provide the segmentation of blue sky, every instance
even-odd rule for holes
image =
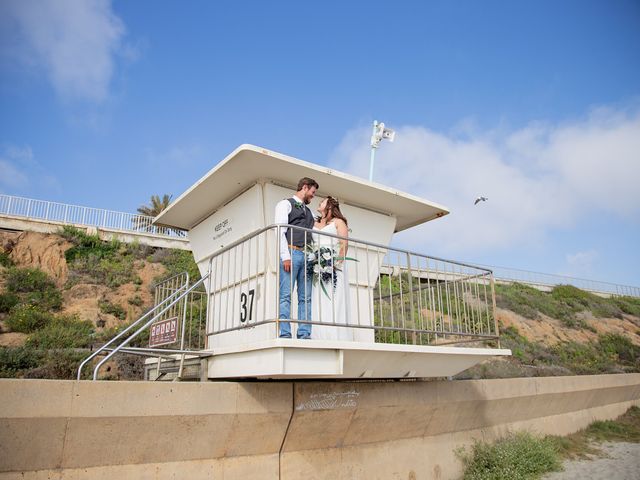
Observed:
[[[451,207],[452,215],[399,235],[394,244],[447,258],[640,285],[640,2],[632,1],[289,2],[9,1],[0,3],[0,193],[132,212],[152,194],[179,194],[241,143],[253,143],[312,162],[368,177],[368,138],[371,121],[378,118],[399,131],[396,143],[381,145],[376,162],[376,180]],[[482,193],[490,200],[475,208],[472,200]]]

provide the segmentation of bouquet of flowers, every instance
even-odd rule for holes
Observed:
[[[307,248],[307,274],[312,276],[314,286],[319,283],[324,293],[329,297],[325,284],[331,283],[334,289],[337,287],[337,271],[340,271],[339,262],[346,260],[358,261],[355,258],[340,256],[336,250],[328,246],[323,246],[315,247],[311,244]]]

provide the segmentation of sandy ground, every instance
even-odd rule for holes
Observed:
[[[602,456],[596,456],[592,459],[565,461],[563,465],[565,471],[552,473],[543,477],[544,480],[572,480],[576,479],[593,480],[640,480],[640,444],[636,443],[614,442],[604,442],[599,447],[602,451]]]

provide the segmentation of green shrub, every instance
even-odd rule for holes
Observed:
[[[116,360],[117,366],[117,379],[122,380],[142,380],[144,377],[144,357],[137,355],[122,354],[117,356]]]
[[[625,414],[616,420],[602,421],[595,421],[586,429],[585,434],[589,437],[598,441],[609,441],[640,442],[640,408],[636,406],[632,406]]]
[[[120,256],[113,258],[105,258],[100,260],[98,270],[103,275],[103,283],[111,287],[117,287],[125,283],[133,281],[135,277],[134,262],[134,258],[129,256]]]
[[[596,455],[601,456],[602,452],[598,448],[598,443],[606,441],[640,442],[640,408],[633,406],[624,414],[615,420],[601,421],[596,421],[591,424],[585,429],[565,437],[552,437],[559,447],[559,451],[562,457],[571,459],[580,458],[588,458],[592,455]]]
[[[556,285],[551,292],[551,296],[556,300],[560,301],[577,309],[581,309],[585,310],[591,305],[590,297],[593,295],[589,293],[571,285]]]
[[[42,310],[57,310],[61,308],[62,304],[62,294],[57,288],[55,284],[46,273],[36,268],[17,268],[13,267],[8,270],[6,277],[6,288],[9,293],[16,294],[19,298],[21,303],[29,304],[38,307]]]
[[[0,313],[6,313],[10,311],[13,307],[19,303],[19,297],[13,293],[7,292],[5,293],[0,293]]]
[[[69,284],[73,285],[82,282],[96,283],[105,285],[114,288],[134,280],[135,279],[134,258],[117,252],[111,256],[105,257],[92,254],[76,257],[74,261],[69,264]]]
[[[185,326],[185,344],[187,348],[204,348],[204,344],[206,340],[206,327],[204,322],[199,322],[196,320],[190,322],[188,321]],[[194,314],[194,319],[199,318]]]
[[[591,343],[566,342],[552,347],[552,350],[558,355],[560,363],[564,366],[577,374],[594,374],[611,372],[615,370],[616,365],[612,356],[600,350],[595,344]]]
[[[390,295],[398,295],[402,289],[403,292],[408,291],[409,281],[408,273],[402,273],[399,275],[381,275],[379,279],[379,285],[375,285],[374,291],[383,297],[387,297]],[[422,288],[429,288],[428,284]]]
[[[9,258],[9,254],[3,251],[0,251],[0,266],[6,267],[10,267],[14,265],[14,264],[10,257]]]
[[[187,319],[185,323],[185,345],[189,348],[196,348],[199,344],[203,349],[206,339],[206,304],[197,300],[193,300],[187,304]]]
[[[93,325],[87,321],[81,321],[75,317],[57,317],[44,327],[31,334],[27,340],[26,345],[34,348],[43,349],[55,349],[78,348],[86,347],[90,345],[92,341],[94,332]]]
[[[148,347],[149,345],[150,332],[151,328],[147,328],[141,332],[132,340],[130,345],[134,347]],[[137,328],[134,328],[131,333],[135,333],[137,330]]]
[[[138,239],[134,239],[134,241],[130,243],[124,244],[127,251],[127,254],[131,255],[136,259],[144,259],[154,252],[155,248],[147,245],[143,245],[139,243]]]
[[[101,343],[105,343],[109,341],[128,327],[130,323],[117,325],[113,327],[105,328],[95,333],[95,341]],[[132,340],[129,346],[138,347],[148,347],[150,332],[150,328],[147,328]],[[129,331],[122,339],[127,338],[132,334],[136,332],[141,325],[140,323],[137,327]]]
[[[140,307],[141,306],[144,304],[143,299],[138,295],[136,295],[131,298],[128,299],[128,303],[131,305]]]
[[[623,370],[628,371],[640,371],[640,347],[632,343],[627,337],[617,334],[605,334],[599,336],[598,341],[585,343],[567,342],[550,348],[557,356],[556,363],[563,366],[578,374],[590,374],[609,373]]]
[[[640,298],[625,296],[619,297],[614,297],[610,299],[621,311],[627,314],[634,315],[640,317]]]
[[[500,327],[500,332],[501,346],[512,350],[513,356],[523,363],[529,365],[534,365],[538,363],[548,363],[553,364],[558,359],[549,353],[545,346],[539,343],[531,342],[521,335],[515,327],[510,326],[505,328]]]
[[[46,273],[36,268],[13,268],[8,271],[6,282],[6,287],[9,292],[18,293],[29,293],[35,290],[45,290],[55,286],[51,279],[46,274]]]
[[[115,239],[109,242],[103,241],[96,235],[89,235],[82,231],[71,227],[65,227],[61,234],[75,245],[65,252],[65,257],[69,266],[69,283],[74,284],[83,281],[88,281],[114,287],[135,280],[134,263],[136,256],[143,258],[147,251],[138,245],[131,245],[123,244]]]
[[[65,350],[41,351],[42,358],[38,366],[24,372],[24,378],[30,378],[57,379],[75,379],[79,365],[89,353],[70,349]],[[90,373],[90,369],[86,368],[84,371],[83,378],[89,378]]]
[[[633,344],[629,338],[625,336],[611,333],[612,334],[605,334],[600,336],[598,342],[599,346],[599,350],[610,356],[614,357],[617,362],[630,367],[635,367],[636,371],[640,371],[640,346]]]
[[[0,377],[5,378],[13,378],[20,377],[24,371],[37,367],[41,360],[42,353],[28,347],[22,346],[20,347],[0,347]]]
[[[106,300],[99,300],[98,304],[100,311],[106,314],[110,314],[122,320],[126,320],[126,311],[120,305],[114,304]]]
[[[597,317],[611,317],[622,318],[622,310],[611,299],[600,297],[594,294],[582,290],[570,285],[559,285],[554,287],[551,293],[553,299],[567,306],[572,312],[576,313],[582,311],[591,311]]]
[[[201,278],[199,270],[195,262],[191,251],[172,249],[170,250],[158,250],[152,258],[157,261],[158,259],[167,269],[166,278],[187,271],[189,274],[191,284]]]
[[[54,320],[54,315],[48,312],[44,312],[39,308],[29,304],[22,304],[13,308],[7,317],[6,322],[10,329],[15,332],[30,333],[46,326],[46,325]]]
[[[519,432],[510,434],[494,443],[476,442],[472,449],[471,454],[459,453],[466,467],[463,478],[465,480],[494,480],[505,479],[514,480],[535,479],[548,472],[561,470],[561,461],[556,444],[551,438],[538,438],[527,432]]]
[[[85,232],[74,227],[68,226],[64,226],[60,234],[74,245],[65,252],[65,257],[68,263],[72,263],[79,258],[93,256],[99,258],[103,258],[111,256],[120,248],[120,243],[116,240],[109,242],[105,242],[100,239],[98,235],[89,235]]]
[[[561,319],[572,316],[572,312],[555,302],[551,302],[548,294],[530,286],[518,283],[506,284],[508,285],[496,284],[496,302],[499,307],[510,310],[526,318],[535,319],[542,313],[553,318]]]
[[[593,437],[600,440],[613,440],[626,441],[633,440],[637,442],[640,441],[640,437],[639,432],[628,425],[621,424],[615,421],[609,421],[596,421],[589,426],[588,433]]]
[[[66,225],[62,227],[58,233],[59,235],[68,241],[75,244],[79,244],[85,236],[87,236],[86,232],[70,225]]]

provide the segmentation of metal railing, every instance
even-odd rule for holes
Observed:
[[[6,215],[44,221],[58,222],[64,224],[87,226],[120,231],[142,233],[166,237],[179,238],[185,237],[186,233],[182,230],[152,225],[153,217],[141,215],[47,201],[0,194],[0,215]]]
[[[586,279],[575,277],[524,270],[507,267],[493,266],[477,264],[479,266],[491,269],[494,274],[495,281],[513,282],[517,282],[531,285],[551,288],[558,285],[571,285],[583,290],[597,293],[621,296],[625,296],[640,297],[640,287]]]
[[[165,358],[180,354],[180,370],[182,370],[186,354],[202,356],[202,345],[197,345],[192,349],[191,342],[185,334],[187,326],[187,315],[189,303],[198,293],[202,296],[202,291],[197,290],[203,286],[208,275],[189,286],[189,276],[186,272],[171,277],[156,285],[155,306],[130,325],[83,360],[78,369],[77,380],[81,379],[82,371],[86,365],[100,354],[107,354],[94,368],[93,380],[97,380],[100,368],[118,352],[154,357]],[[180,326],[180,345],[178,349],[173,349],[166,346],[152,348],[142,347],[128,347],[129,343],[144,332],[148,330],[156,323],[176,315],[177,314],[181,317]]]
[[[180,349],[185,351],[202,350],[206,348],[206,292],[202,283],[199,288],[190,291],[189,295],[179,302],[172,304],[171,308],[157,318],[157,322],[176,317],[180,319]],[[189,274],[185,272],[157,283],[154,287],[154,307],[160,306],[178,290],[189,284]]]
[[[205,357],[212,355],[211,340],[224,335],[259,335],[270,330],[269,338],[277,337],[284,322],[289,322],[295,331],[303,325],[311,325],[311,339],[395,344],[436,345],[493,340],[498,339],[493,278],[490,270],[364,241],[286,225],[271,225],[248,235],[209,256],[207,272],[199,281],[190,284],[188,273],[176,275],[155,285],[154,307],[83,361],[78,370],[78,381],[86,364],[101,354],[107,355],[94,366],[93,379],[97,379],[101,367],[118,352],[158,358],[158,373],[162,359],[180,362],[178,376],[180,378],[186,356]],[[309,241],[305,246],[302,264],[313,286],[308,299],[309,316],[296,314],[294,305],[290,318],[280,318],[282,276],[286,274],[280,267],[279,239],[285,228],[307,232]],[[171,344],[155,347],[130,347],[130,343],[155,325],[171,318],[179,318],[179,337]],[[330,253],[329,279],[325,283],[313,269],[312,253]],[[340,242],[346,242],[348,259],[340,258]],[[291,287],[287,293],[292,304],[296,305],[296,290]]]
[[[208,333],[214,341],[216,336],[264,325],[274,329],[275,336],[281,335],[281,327],[288,322],[299,330],[302,325],[311,325],[311,338],[366,342],[428,345],[498,339],[498,329],[494,314],[495,300],[492,272],[484,268],[437,258],[356,239],[349,239],[323,232],[285,225],[272,225],[246,236],[212,255],[209,260],[209,308],[212,321]],[[293,269],[287,273],[280,266],[279,239],[285,228],[306,232],[309,240],[302,248],[305,252],[301,267],[306,271],[315,267],[309,254],[320,247],[329,248],[330,256],[339,263],[338,269],[330,268],[324,284],[317,273],[312,283],[311,294],[304,296],[297,308],[296,291],[293,287],[281,295],[280,286],[292,285]],[[282,298],[291,298],[291,314],[281,314]],[[338,258],[341,242],[348,242],[347,260]],[[289,275],[289,282],[283,282],[282,275]]]
[[[193,284],[177,296],[172,297],[168,297],[166,306],[153,308],[153,312],[159,310],[155,315],[132,334],[124,339],[121,343],[114,348],[95,366],[93,374],[93,380],[97,380],[100,368],[112,357],[121,350],[126,351],[124,350],[131,341],[143,332],[150,328],[163,314],[172,309],[175,304],[180,302],[184,299],[194,290],[204,283],[208,276],[207,275]],[[188,352],[183,349],[178,350],[174,350],[155,348],[142,348],[132,349],[128,349],[144,355],[152,356],[176,354],[181,354],[183,359],[186,353],[198,354],[196,351]],[[134,323],[139,324],[144,317],[141,317],[142,318]],[[168,303],[169,298],[174,299]],[[80,376],[80,370],[77,375]]]

